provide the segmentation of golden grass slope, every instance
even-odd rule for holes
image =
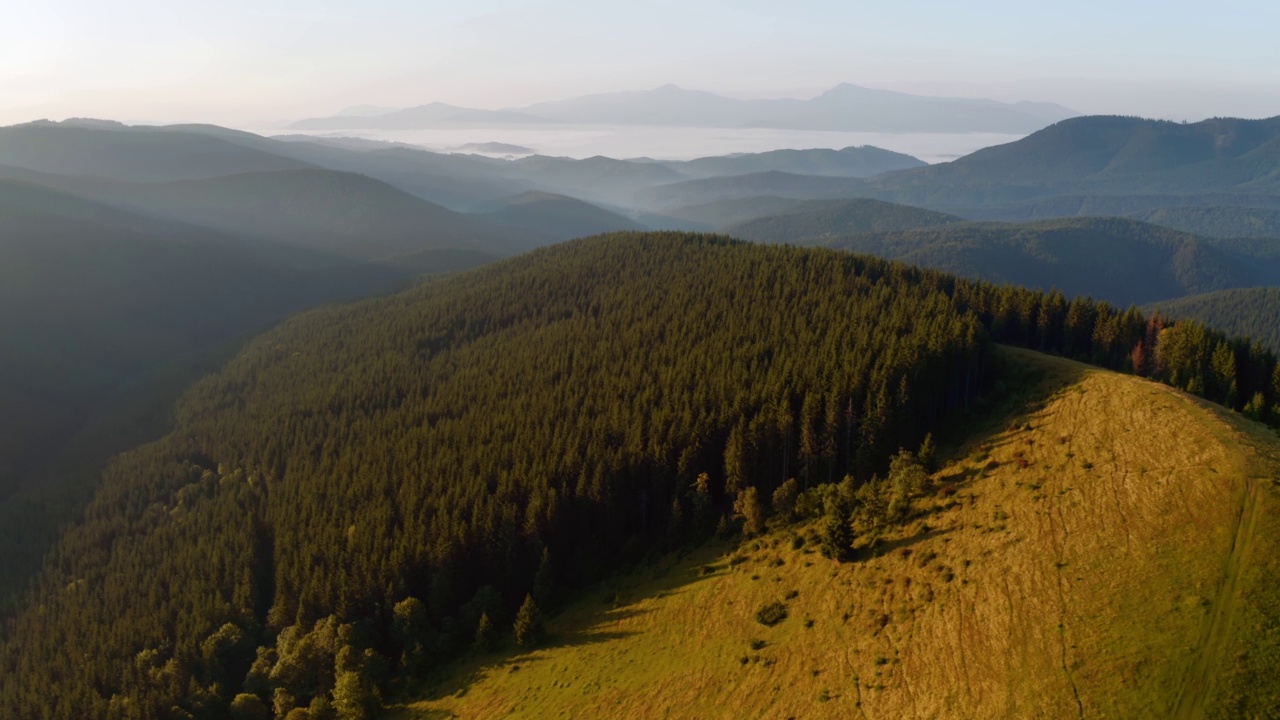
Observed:
[[[1046,369],[1042,396],[998,432],[972,439],[934,479],[941,491],[921,502],[922,515],[872,553],[844,565],[823,559],[811,541],[796,550],[793,537],[812,530],[792,527],[737,546],[719,543],[600,588],[551,621],[549,643],[531,652],[478,656],[462,663],[395,716],[407,718],[1122,718],[1276,717],[1280,712],[1280,524],[1276,487],[1280,442],[1266,429],[1161,385],[1030,353],[1009,350],[1012,361]],[[786,601],[789,617],[772,628],[757,623],[756,610],[774,600]]]

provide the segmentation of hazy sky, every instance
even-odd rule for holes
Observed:
[[[666,83],[739,95],[804,96],[839,82],[930,94],[1056,101],[1079,110],[1191,119],[1212,115],[1280,116],[1280,1],[1082,0],[1048,3],[1035,0],[832,0],[631,0],[622,4],[608,0],[451,0],[221,0],[215,3],[166,0],[5,0],[0,35],[0,123],[76,115],[135,120],[199,120],[246,125],[334,112],[353,103],[407,106],[436,101],[495,108],[598,91],[644,89]]]

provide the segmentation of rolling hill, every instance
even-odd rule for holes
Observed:
[[[1129,216],[1146,222],[1201,235],[1225,238],[1274,238],[1280,245],[1280,208],[1225,206],[1209,206],[1205,207],[1167,207],[1140,213],[1135,213]]]
[[[112,455],[165,431],[169,407],[188,382],[216,366],[242,341],[289,315],[313,306],[388,291],[403,283],[400,273],[310,256],[298,250],[221,234],[207,229],[135,215],[36,186],[0,181],[0,527],[0,586],[0,609],[7,608],[38,564],[56,529],[89,499],[99,468]]]
[[[865,397],[885,420],[850,437],[840,456],[869,469],[902,443],[916,444],[916,420],[957,407],[986,348],[972,318],[941,293],[948,279],[832,252],[749,245],[712,237],[621,235],[568,243],[418,287],[395,297],[305,314],[260,338],[219,374],[196,385],[177,408],[175,430],[167,438],[122,456],[106,473],[95,501],[58,547],[33,604],[15,619],[0,651],[7,682],[0,689],[0,715],[104,713],[124,701],[150,716],[177,706],[195,714],[226,714],[251,674],[283,703],[346,702],[343,687],[370,688],[375,668],[339,646],[367,642],[337,626],[367,618],[382,636],[393,614],[405,618],[393,658],[398,672],[426,669],[471,640],[479,616],[510,617],[541,562],[565,593],[664,537],[669,509],[702,470],[719,474],[727,436],[751,431],[763,444],[743,459],[743,483],[799,469],[797,418],[779,425],[783,412],[807,418],[820,406]],[[728,507],[718,478],[713,496],[689,500],[691,538]],[[295,656],[303,633],[317,652]],[[828,398],[838,377],[848,398]],[[806,456],[806,475],[819,473],[818,459]],[[104,695],[98,677],[116,687]],[[391,653],[380,641],[369,652]]]
[[[1235,336],[1252,338],[1273,351],[1280,352],[1280,287],[1259,287],[1228,290],[1176,299],[1152,305],[1148,309],[1174,319],[1192,319]]]
[[[249,237],[259,237],[334,255],[363,260],[389,260],[427,250],[449,248],[507,254],[527,245],[519,238],[523,230],[496,225],[431,203],[360,174],[314,169],[245,174],[202,180],[123,188],[116,199],[140,210]]]
[[[528,235],[530,239],[529,247],[609,232],[646,230],[644,226],[624,216],[567,196],[541,192],[529,192],[508,199],[477,215],[485,220],[514,228]]]
[[[236,144],[217,137],[153,128],[140,128],[96,122],[89,124],[68,121],[61,123],[42,121],[0,128],[0,164],[60,175],[86,175],[140,182],[154,182],[206,178],[239,173],[286,170],[308,167],[308,163]]]
[[[869,199],[825,200],[805,201],[777,215],[771,215],[722,228],[726,234],[754,241],[814,244],[826,242],[838,237],[859,234],[898,231],[964,222],[962,218],[928,210]]]
[[[820,523],[783,524],[760,538],[710,544],[599,584],[551,622],[544,647],[477,653],[433,678],[392,717],[401,720],[429,718],[649,717],[978,718],[1005,717],[1262,717],[1280,706],[1279,687],[1266,676],[1276,657],[1280,536],[1280,499],[1273,479],[1280,470],[1280,441],[1261,427],[1149,382],[1023,351],[1008,358],[1042,376],[1023,402],[987,421],[989,428],[958,442],[931,481],[938,493],[921,501],[914,520],[861,551],[854,562],[839,564],[820,555]],[[771,628],[756,620],[758,608],[783,600],[787,617]]]
[[[634,202],[653,211],[723,201],[765,196],[789,199],[839,199],[867,196],[866,179],[801,175],[776,171],[674,182],[639,190],[634,196]]]
[[[712,177],[742,175],[772,171],[780,171],[800,175],[843,177],[870,177],[884,172],[925,166],[924,162],[911,156],[870,146],[862,146],[833,150],[829,149],[785,150],[701,158],[683,162],[667,162],[661,163],[690,178],[697,179]]]
[[[565,193],[591,201],[630,205],[632,197],[637,191],[657,185],[683,180],[683,175],[660,164],[619,160],[599,156],[578,160],[567,158],[540,156],[532,156],[505,163],[501,170],[506,176],[519,179],[537,188],[557,193]]]
[[[666,209],[664,214],[679,219],[700,224],[708,228],[728,227],[764,217],[784,214],[802,205],[805,201],[795,199],[764,196],[758,196],[710,202]]]
[[[1081,216],[1130,217],[1136,219],[1167,217],[1170,221],[1196,227],[1198,234],[1223,237],[1241,236],[1231,228],[1248,228],[1234,217],[1247,218],[1259,213],[1264,222],[1270,210],[1280,209],[1280,197],[1256,194],[1208,192],[1182,195],[1162,194],[1143,194],[1055,195],[1017,203],[996,203],[978,206],[956,206],[949,208],[952,212],[974,220],[1026,221]]]
[[[737,672],[752,672],[810,618],[850,653],[776,670],[832,679],[825,702],[853,691],[845,666],[896,708],[916,697],[898,663],[950,689],[971,671],[928,670],[937,659],[898,646],[915,629],[938,642],[952,668],[958,617],[971,618],[975,642],[1013,641],[1013,652],[974,653],[975,683],[1000,671],[1023,679],[1007,693],[978,695],[999,707],[1056,709],[1073,697],[1103,711],[1209,707],[1260,713],[1274,707],[1266,618],[1274,611],[1266,523],[1273,438],[1236,417],[1207,423],[1182,395],[1136,380],[1124,394],[1084,381],[1030,407],[1008,436],[991,438],[934,493],[914,453],[929,430],[972,429],[975,411],[1020,387],[1026,362],[1000,362],[991,341],[1015,342],[1153,376],[1271,419],[1280,405],[1276,358],[1191,323],[1166,326],[1102,303],[980,283],[845,253],[669,233],[602,236],[566,243],[457,275],[427,280],[399,295],[306,313],[261,336],[179,401],[171,434],[120,456],[105,470],[94,499],[49,555],[37,587],[0,640],[0,715],[136,714],[223,717],[272,704],[278,714],[368,714],[474,648],[540,640],[539,614],[575,601],[591,582],[718,535],[758,531],[772,507],[778,523],[795,514],[819,525],[818,545],[851,567],[825,562],[795,595],[771,578],[737,607],[681,635],[717,632],[709,647],[748,646],[720,660]],[[759,646],[737,636],[766,594],[790,605],[757,615],[775,627]],[[765,707],[768,682],[743,684],[745,701]],[[866,562],[868,542],[887,552],[888,562]],[[804,564],[794,553],[755,572]],[[1149,593],[1122,600],[1108,593],[1129,588]],[[968,609],[949,594],[970,586]],[[967,702],[954,692],[933,703]]]
[[[1280,186],[1280,117],[1264,120],[1214,119],[1188,124],[1123,117],[1093,116],[1063,120],[1015,142],[979,150],[956,161],[884,175],[873,182],[876,198],[933,207],[1019,202],[1054,195],[1160,194],[1179,195],[1225,192],[1272,197]]]
[[[1042,289],[1056,288],[1068,296],[1087,295],[1126,307],[1219,290],[1280,283],[1280,260],[1255,244],[1228,244],[1130,220],[1110,218],[1075,218],[1024,224],[964,223],[902,231],[859,235],[829,241],[828,246],[890,258],[984,280]]]

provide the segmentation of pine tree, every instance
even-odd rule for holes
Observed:
[[[555,601],[555,583],[549,548],[544,548],[539,566],[534,578],[532,595],[536,603],[543,608],[554,609]]]
[[[821,528],[821,551],[824,556],[842,562],[848,559],[852,548],[853,534],[849,519],[833,504],[828,508],[823,520]]]
[[[668,517],[667,545],[671,549],[677,548],[685,542],[685,522],[683,504],[679,496],[677,495],[673,497],[671,506]]]
[[[917,459],[926,472],[931,472],[935,469],[934,464],[936,449],[932,433],[927,433],[924,438],[916,454]]]
[[[746,474],[747,470],[745,441],[742,427],[740,423],[732,429],[726,442],[724,457],[725,493],[729,495],[736,495],[746,483]]]
[[[516,643],[522,647],[532,647],[542,640],[544,633],[544,627],[540,610],[531,594],[527,595],[516,616],[513,627]]]
[[[475,637],[475,645],[483,652],[488,652],[493,650],[496,645],[496,634],[489,617],[488,612],[481,614],[478,624]]]
[[[764,531],[765,510],[757,489],[753,486],[744,489],[739,492],[734,504],[735,517],[743,519],[744,523],[743,528],[744,533],[748,536],[757,535]]]

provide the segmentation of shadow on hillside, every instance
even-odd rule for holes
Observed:
[[[633,636],[635,632],[604,629],[630,619],[650,614],[653,610],[637,606],[640,600],[672,597],[686,591],[690,586],[714,576],[716,572],[702,574],[694,557],[710,561],[720,556],[725,549],[720,543],[713,542],[642,573],[642,577],[629,581],[607,580],[581,593],[579,600],[548,622],[548,635],[536,648],[522,649],[509,643],[490,653],[473,653],[457,660],[414,691],[407,692],[404,700],[410,703],[439,701],[449,697],[464,697],[472,686],[488,677],[519,672],[521,668],[548,661],[546,651],[605,643]],[[455,718],[450,711],[414,708],[405,718]]]
[[[1082,379],[1093,367],[1072,360],[1007,346],[999,346],[993,357],[996,385],[968,411],[961,414],[943,427],[940,433],[945,449],[943,456],[954,462],[962,462],[976,452],[1005,449],[1019,441],[1003,433],[1016,433],[1030,423],[1034,429],[1036,415],[1043,410],[1068,388]],[[981,468],[950,468],[939,479],[939,484],[958,487],[980,476]]]
[[[935,528],[907,537],[878,542],[873,548],[866,548],[874,550],[874,556],[881,556],[911,548],[922,542],[952,533],[953,528]]]

